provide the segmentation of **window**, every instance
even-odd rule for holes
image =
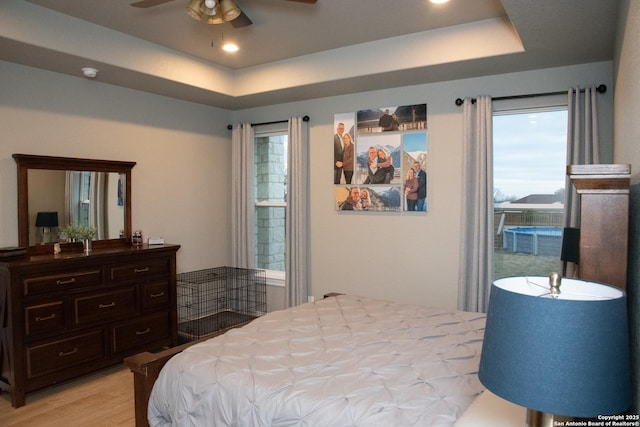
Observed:
[[[262,269],[283,272],[285,271],[285,218],[287,195],[287,158],[288,136],[286,132],[278,132],[266,134],[256,134],[254,156],[255,160],[256,182],[255,200],[256,212],[255,241],[256,267]]]
[[[495,112],[493,117],[494,171],[494,278],[524,275],[546,276],[559,269],[563,221],[566,162],[567,111],[565,106],[545,109],[515,110],[503,112]]]
[[[72,190],[71,194],[72,200],[72,209],[70,209],[72,223],[86,226],[91,225],[89,217],[90,209],[90,196],[92,189],[92,184],[91,180],[92,176],[92,172],[82,171],[71,171],[69,180]]]

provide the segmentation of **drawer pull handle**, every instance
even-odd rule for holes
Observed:
[[[56,284],[61,285],[72,284],[76,282],[76,279],[74,278],[70,278],[72,279],[64,280],[58,280],[57,279]]]
[[[114,302],[112,302],[108,304],[99,304],[99,306],[98,306],[100,309],[107,308],[115,307],[116,305],[116,303]]]
[[[144,267],[146,268],[142,268],[138,269],[139,268],[134,269],[134,272],[137,273],[142,273],[149,272],[149,267]]]
[[[63,357],[68,356],[74,354],[78,352],[78,348],[74,348],[74,349],[68,352],[59,352],[59,357]]]
[[[37,323],[38,322],[50,320],[55,319],[56,315],[55,313],[52,314],[48,316],[44,317],[35,316],[37,317],[35,319]]]
[[[163,292],[159,292],[161,293],[154,294],[150,294],[150,298],[158,298],[163,296],[166,294]]]
[[[150,332],[150,328],[148,328],[142,331],[136,331],[136,335],[144,335],[149,333]]]

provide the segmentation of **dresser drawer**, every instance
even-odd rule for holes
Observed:
[[[131,280],[137,280],[155,276],[155,275],[168,274],[170,270],[169,258],[156,258],[133,263],[114,266],[110,267],[110,278],[111,282],[119,282]]]
[[[87,324],[99,321],[111,321],[116,320],[136,314],[135,288],[128,288],[109,292],[79,297],[74,299],[74,323],[77,325]]]
[[[102,269],[92,269],[90,270],[74,271],[58,274],[30,277],[23,279],[23,289],[24,295],[28,296],[47,293],[58,292],[62,292],[74,289],[83,288],[100,285],[102,281]]]
[[[26,336],[30,336],[38,334],[63,330],[65,327],[65,315],[64,311],[65,305],[63,300],[42,304],[25,307],[25,332]]]
[[[104,358],[103,339],[102,330],[96,330],[81,335],[41,345],[28,347],[26,348],[27,376],[31,379],[51,372],[63,370],[77,365]]]
[[[125,352],[135,348],[170,336],[170,319],[168,313],[159,313],[159,314],[143,317],[127,323],[116,326],[113,330],[113,353]]]
[[[142,306],[143,310],[150,310],[169,306],[170,299],[169,288],[169,283],[165,281],[166,282],[155,282],[144,284],[142,288]]]

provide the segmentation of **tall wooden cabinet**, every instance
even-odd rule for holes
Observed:
[[[176,292],[176,253],[180,246],[170,245],[137,248],[124,245],[94,249],[89,255],[81,251],[64,251],[57,255],[51,254],[31,255],[0,263],[0,387],[11,392],[13,407],[25,405],[25,396],[28,392],[114,364],[121,363],[124,357],[143,351],[148,351],[177,345]]]
[[[630,165],[616,164],[572,165],[567,167],[567,172],[580,197],[580,232],[578,277],[585,279],[603,283],[626,289],[629,223],[629,211]]]

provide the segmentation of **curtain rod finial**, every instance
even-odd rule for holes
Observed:
[[[227,127],[228,130],[232,130],[233,128],[234,127],[230,124],[228,124]]]
[[[461,98],[457,98],[455,101],[455,105],[457,106],[461,106],[463,104],[463,100]]]
[[[607,86],[604,84],[600,84],[596,89],[598,93],[605,93],[607,90]]]

